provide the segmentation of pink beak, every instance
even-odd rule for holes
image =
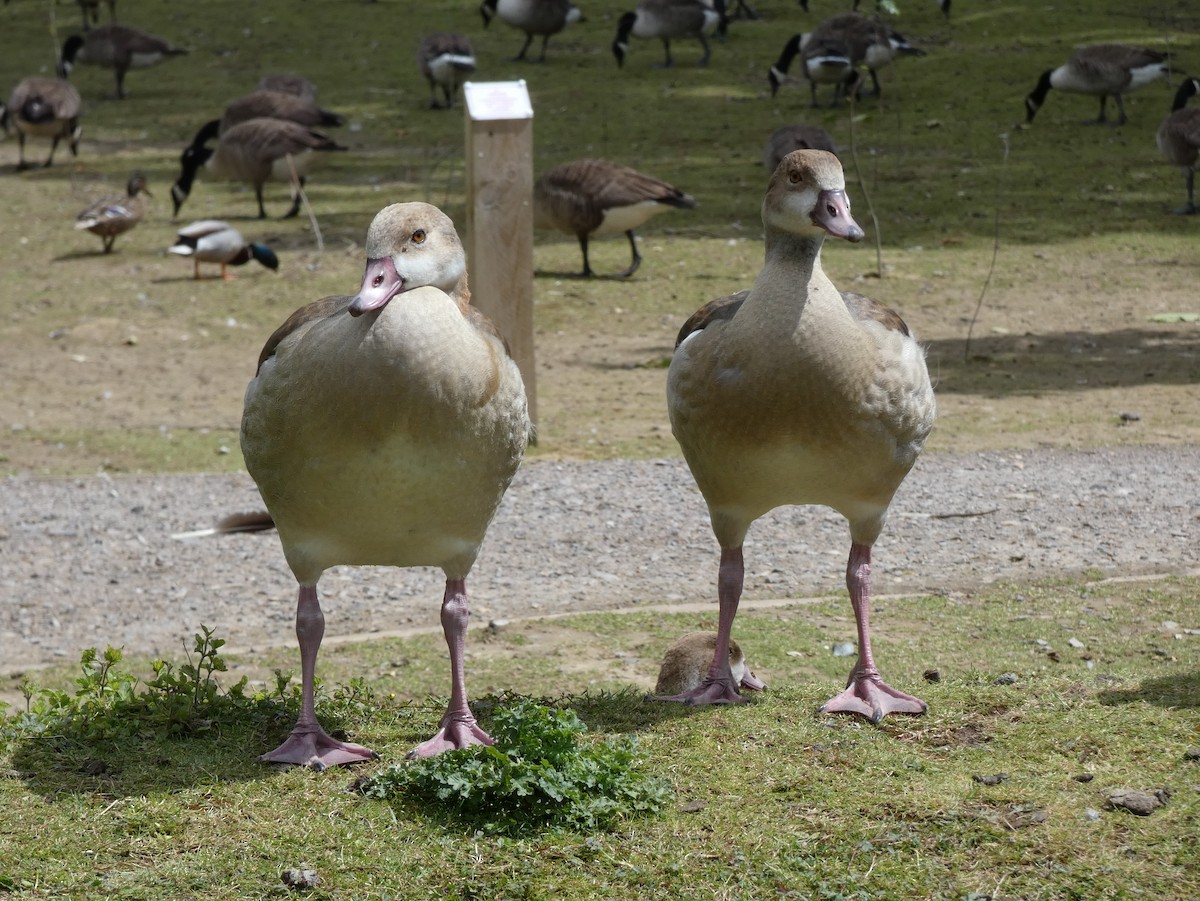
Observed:
[[[851,215],[848,197],[843,189],[827,189],[820,192],[812,217],[814,224],[824,229],[833,237],[846,239],[851,242],[861,241],[864,237],[864,231],[855,221]]]
[[[404,291],[404,281],[397,273],[391,257],[368,260],[360,291],[348,308],[351,315],[356,316],[382,308],[395,296]]]

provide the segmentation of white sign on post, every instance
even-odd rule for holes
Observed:
[[[528,119],[533,117],[533,111],[524,79],[510,82],[465,82],[463,88],[468,114],[471,120],[484,121]]]

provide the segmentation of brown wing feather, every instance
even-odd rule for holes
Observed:
[[[271,334],[261,351],[256,368],[256,375],[262,366],[275,352],[278,346],[284,339],[304,325],[310,322],[342,314],[348,308],[354,296],[327,296],[303,306],[290,315],[286,321]]]
[[[911,336],[909,328],[900,316],[893,310],[867,296],[852,292],[841,292],[843,300],[851,314],[858,320],[863,321],[872,320],[891,330],[898,331],[907,336]]]
[[[677,347],[690,335],[705,328],[713,322],[730,320],[734,317],[749,294],[749,289],[734,294],[712,300],[704,305],[691,315],[681,328],[677,336],[675,347]]]

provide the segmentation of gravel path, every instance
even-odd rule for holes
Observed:
[[[203,527],[230,511],[261,509],[256,490],[246,475],[43,479],[15,477],[0,482],[0,674],[75,659],[85,647],[123,646],[127,653],[176,654],[203,622],[240,651],[293,642],[294,585],[274,533],[174,540],[171,534]],[[968,589],[1002,578],[1026,579],[1095,568],[1109,575],[1192,572],[1200,568],[1200,447],[1161,447],[1074,452],[1050,451],[926,455],[901,488],[875,555],[876,591],[890,593]],[[500,510],[469,582],[477,621],[678,601],[715,603],[716,548],[704,506],[682,460],[595,463],[536,461],[522,467]],[[747,599],[806,596],[841,591],[848,536],[843,519],[825,508],[778,509],[753,525],[746,545]],[[327,572],[321,583],[329,636],[437,625],[442,574],[430,569],[395,570],[342,568]]]

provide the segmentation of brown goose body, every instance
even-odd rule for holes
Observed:
[[[82,110],[81,98],[76,88],[64,79],[38,76],[22,79],[14,89],[1,116],[7,131],[9,124],[17,131],[19,151],[18,170],[28,169],[30,165],[25,159],[25,142],[28,136],[52,141],[50,152],[43,166],[50,166],[60,140],[66,139],[72,155],[77,157],[78,143],[81,133],[79,122]]]
[[[580,159],[557,166],[544,173],[536,182],[534,188],[535,223],[540,227],[552,228],[578,237],[583,257],[583,276],[593,275],[588,258],[589,238],[623,233],[628,237],[632,255],[631,265],[619,275],[630,276],[640,266],[641,258],[633,231],[653,216],[673,208],[693,209],[696,201],[690,195],[663,181],[623,165],[600,159]]]
[[[285,92],[266,90],[257,90],[251,93],[235,99],[227,105],[220,121],[220,132],[223,133],[235,125],[255,118],[283,119],[309,128],[336,127],[344,125],[346,119],[339,114],[322,108],[315,103],[301,96]]]
[[[831,153],[836,153],[835,145],[829,133],[819,126],[797,124],[777,128],[769,137],[763,152],[763,164],[769,172],[773,172],[784,157],[791,152],[798,149],[811,149],[824,150]]]
[[[571,0],[483,0],[480,10],[485,28],[497,17],[511,26],[526,33],[526,40],[514,60],[524,60],[529,47],[536,36],[542,37],[541,54],[536,62],[545,62],[548,39],[564,30],[570,24],[583,21],[583,15]]]
[[[697,703],[719,703],[739,700],[728,666],[728,642],[743,582],[742,543],[753,520],[780,505],[819,504],[838,510],[849,522],[851,547],[846,580],[859,627],[860,655],[846,692],[824,705],[827,711],[861,713],[875,720],[890,712],[922,712],[925,704],[884,684],[873,662],[869,638],[870,549],[882,529],[893,494],[917,459],[933,423],[935,404],[922,350],[897,314],[863,296],[839,293],[821,267],[820,252],[825,234],[859,241],[864,234],[850,216],[841,166],[832,153],[800,149],[784,158],[770,180],[763,203],[766,249],[764,265],[751,290],[706,304],[683,326],[668,375],[668,405],[672,428],[709,509],[713,530],[721,548],[719,644],[704,686],[677,699]]]
[[[189,194],[196,174],[202,165],[217,178],[248,183],[255,189],[260,219],[266,217],[262,194],[265,185],[270,179],[304,186],[315,153],[346,150],[322,132],[287,120],[270,118],[257,118],[241,122],[221,133],[218,119],[205,124],[181,156],[181,174],[172,189],[176,216]],[[284,219],[298,214],[301,202],[298,190],[294,190],[292,205]]]
[[[1186,189],[1186,205],[1177,212],[1189,215],[1197,213],[1194,190],[1195,175],[1200,163],[1200,107],[1187,107],[1189,100],[1200,92],[1200,79],[1188,78],[1182,83],[1175,96],[1170,114],[1161,122],[1156,134],[1156,142],[1159,149],[1168,162],[1180,168],[1184,172]]]
[[[1113,124],[1119,126],[1128,120],[1123,105],[1122,95],[1168,76],[1170,71],[1167,53],[1151,49],[1121,44],[1096,44],[1082,47],[1076,50],[1065,64],[1043,72],[1037,84],[1025,101],[1027,122],[1032,122],[1051,89],[1097,96],[1100,100],[1100,111],[1096,123],[1107,123],[1107,99],[1113,97],[1118,108],[1118,118]]]
[[[672,643],[665,651],[654,691],[654,695],[665,696],[678,695],[700,687],[709,671],[719,634],[710,631],[689,633]],[[728,643],[728,656],[732,677],[741,688],[751,690],[761,690],[766,687],[749,669],[745,656],[739,644],[731,639]]]
[[[160,37],[132,27],[114,23],[90,30],[83,35],[72,35],[63,43],[60,75],[68,76],[77,62],[112,69],[115,73],[118,98],[125,98],[124,79],[128,70],[156,65],[171,57],[186,54],[187,50],[177,47]]]
[[[423,37],[418,46],[417,55],[417,67],[430,86],[430,108],[440,109],[452,107],[454,97],[462,83],[475,71],[476,63],[474,51],[470,39],[461,33],[444,31],[429,34]],[[444,99],[439,100],[438,94],[439,89]]]
[[[429,204],[407,203],[384,208],[373,220],[366,241],[367,266],[359,295],[325,298],[301,308],[268,339],[246,392],[240,439],[245,459],[278,529],[285,556],[299,584],[297,623],[303,678],[302,714],[290,738],[261,760],[321,767],[370,759],[372,751],[330,738],[317,723],[312,705],[313,673],[324,626],[315,588],[321,573],[335,565],[428,566],[442,568],[447,582],[441,617],[451,655],[452,696],[438,734],[413,752],[419,756],[491,740],[475,723],[467,705],[462,659],[468,616],[465,582],[494,513],[521,460],[531,430],[520,373],[491,324],[469,304],[464,254],[450,219]]]
[[[317,86],[311,81],[301,76],[292,74],[270,74],[261,77],[255,88],[256,91],[263,90],[290,94],[315,104],[317,99]]]

